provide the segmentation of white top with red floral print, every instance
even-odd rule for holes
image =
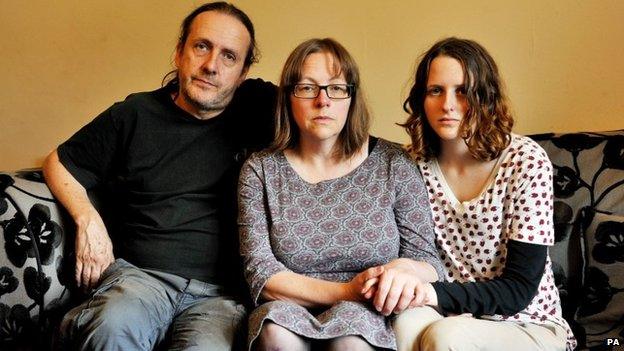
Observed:
[[[512,240],[541,245],[554,245],[553,213],[552,166],[544,150],[530,138],[512,134],[511,144],[500,157],[497,167],[483,191],[476,198],[462,202],[458,201],[446,182],[435,158],[427,162],[419,160],[418,165],[426,183],[435,225],[436,242],[447,271],[447,280],[463,282],[485,281],[501,276],[507,254],[507,241]],[[562,316],[559,295],[554,280],[550,258],[547,257],[544,274],[540,282],[537,294],[524,310],[512,316],[493,315],[481,317],[485,319],[525,322],[540,324],[554,324],[566,329],[568,336],[567,348],[575,348],[576,342],[568,324]]]

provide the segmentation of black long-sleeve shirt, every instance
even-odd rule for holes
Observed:
[[[438,306],[443,312],[456,314],[465,313],[471,313],[476,316],[497,314],[504,315],[512,315],[526,308],[536,293],[545,268],[547,253],[547,246],[509,240],[507,247],[508,252],[505,266],[501,275],[489,281],[464,283],[456,282],[437,282],[432,284],[438,296]]]

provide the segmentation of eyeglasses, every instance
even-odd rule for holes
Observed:
[[[295,84],[292,88],[293,93],[295,97],[309,99],[317,98],[321,90],[325,90],[329,98],[334,99],[346,99],[352,96],[355,87],[351,84],[331,84],[327,85],[305,84]]]

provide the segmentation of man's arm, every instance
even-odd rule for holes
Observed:
[[[75,244],[76,260],[75,277],[78,286],[87,290],[97,286],[101,274],[114,260],[111,241],[101,217],[88,198],[86,189],[73,177],[60,161],[56,149],[44,161],[43,170],[46,181],[53,194],[67,210],[76,224],[76,240]]]

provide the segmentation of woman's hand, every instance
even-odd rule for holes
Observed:
[[[346,295],[348,296],[348,300],[355,301],[365,301],[370,299],[374,294],[376,290],[375,287],[380,277],[384,272],[384,266],[373,266],[358,274],[349,282],[345,284],[346,290]]]
[[[422,282],[415,273],[415,268],[410,259],[399,258],[394,260],[383,266],[384,272],[379,276],[376,290],[373,301],[373,304],[377,311],[386,316],[392,313],[399,313],[409,307],[420,306],[427,303],[429,293],[425,285],[430,285]]]

